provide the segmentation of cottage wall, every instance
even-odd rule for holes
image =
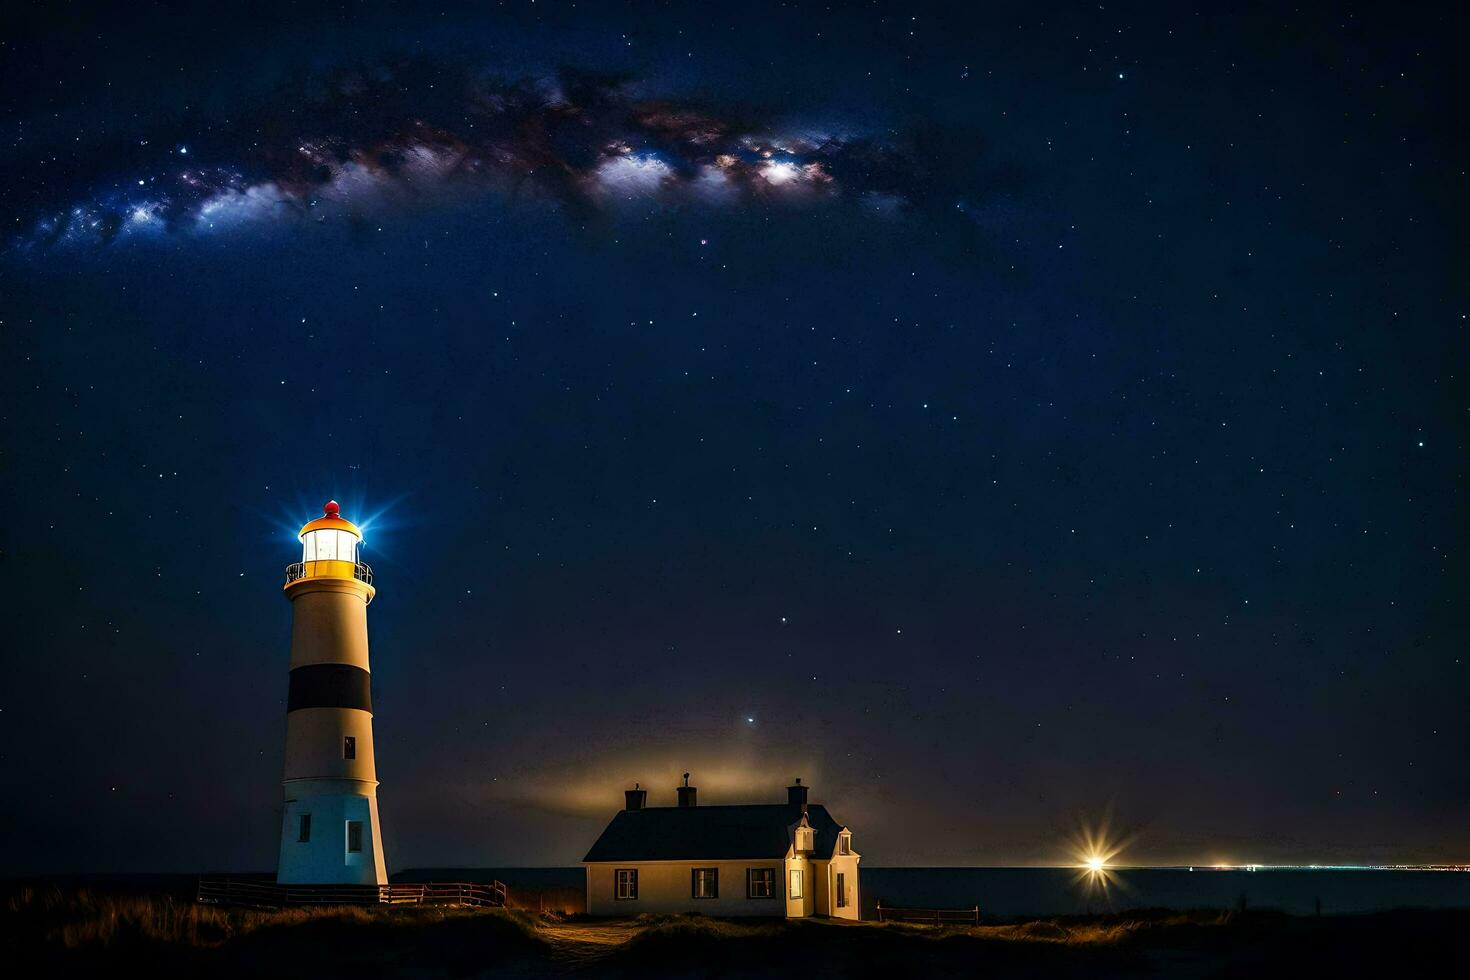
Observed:
[[[855,854],[843,855],[834,854],[828,864],[825,875],[827,891],[827,898],[822,907],[825,914],[840,918],[856,920],[860,918],[859,876],[858,871],[859,856]],[[838,873],[845,875],[846,905],[841,908],[837,908],[835,891]]]
[[[786,859],[785,887],[785,914],[790,918],[808,917],[814,915],[819,907],[817,903],[817,880],[820,876],[819,863],[803,856],[791,856]],[[801,872],[803,881],[802,894],[798,900],[791,897],[791,873],[794,869]]]
[[[600,916],[631,916],[646,912],[655,913],[697,912],[712,916],[781,916],[785,910],[782,861],[763,860],[689,862],[653,862],[599,863],[587,865],[587,913]],[[775,874],[775,897],[768,899],[748,899],[746,871],[750,868],[770,868]],[[692,898],[692,872],[694,868],[718,868],[718,898]],[[621,901],[615,897],[616,870],[630,868],[638,870],[638,899]]]

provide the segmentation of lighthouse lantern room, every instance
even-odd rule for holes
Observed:
[[[284,590],[293,610],[284,782],[285,800],[277,881],[294,884],[384,884],[387,880],[377,807],[366,611],[375,595],[371,569],[357,556],[363,535],[357,526],[341,517],[337,502],[327,502],[323,515],[301,529],[302,561],[288,566]]]

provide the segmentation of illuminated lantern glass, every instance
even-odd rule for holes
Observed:
[[[308,532],[302,536],[303,550],[303,561],[308,562],[314,561],[335,560],[357,562],[356,551],[358,540],[351,532],[335,529],[319,529]]]

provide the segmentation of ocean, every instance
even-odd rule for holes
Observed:
[[[1362,913],[1407,908],[1470,909],[1470,873],[1449,871],[1302,869],[1221,870],[1209,869],[1144,869],[1109,871],[1107,888],[1092,887],[1073,869],[1003,868],[861,868],[860,878],[865,919],[879,901],[891,906],[960,908],[978,906],[983,917],[1017,917],[1096,913],[1148,908],[1189,909],[1275,909],[1298,915]]]

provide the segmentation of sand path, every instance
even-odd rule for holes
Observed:
[[[631,939],[640,929],[633,921],[608,924],[585,924],[579,923],[549,924],[540,926],[538,933],[550,943],[553,959],[566,964],[587,964],[601,959]]]

